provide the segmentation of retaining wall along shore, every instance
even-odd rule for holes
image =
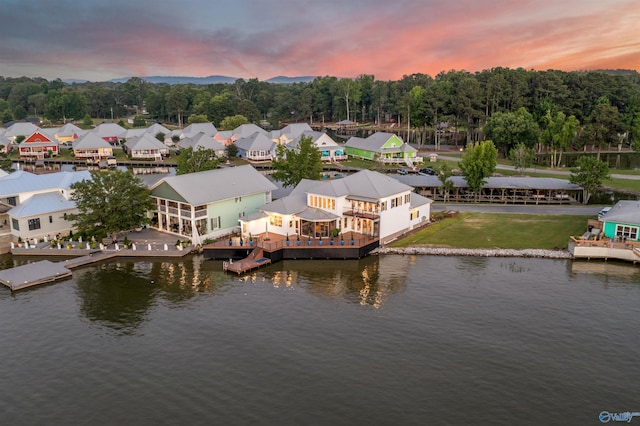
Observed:
[[[374,254],[391,254],[414,255],[430,255],[453,256],[501,257],[515,257],[538,258],[561,259],[572,259],[573,257],[570,252],[563,250],[524,249],[520,250],[512,249],[475,249],[453,248],[423,247],[408,247],[402,248],[380,247],[371,252]]]

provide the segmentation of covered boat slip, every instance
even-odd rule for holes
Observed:
[[[565,204],[580,203],[582,195],[582,188],[566,180],[554,178],[520,177],[513,176],[507,177],[492,176],[487,179],[481,191],[477,194],[470,190],[463,176],[451,176],[454,186],[453,190],[446,195],[442,189],[442,183],[437,176],[425,175],[399,175],[394,177],[398,180],[408,185],[413,186],[420,195],[427,196],[435,201],[456,202],[479,202],[523,204]]]
[[[22,289],[37,285],[48,283],[71,277],[72,272],[60,263],[53,262],[46,260],[36,262],[4,270],[0,270],[0,282],[8,287],[13,291]]]

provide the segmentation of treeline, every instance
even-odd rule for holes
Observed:
[[[372,75],[361,75],[354,79],[321,76],[311,82],[286,85],[239,79],[234,84],[192,85],[151,84],[139,78],[132,78],[125,83],[97,82],[67,84],[59,80],[49,81],[37,78],[0,78],[0,118],[2,122],[17,121],[29,116],[39,116],[55,122],[81,120],[87,115],[101,119],[146,114],[145,118],[181,125],[192,115],[203,116],[218,126],[226,116],[243,115],[252,122],[277,127],[284,122],[333,122],[344,120],[382,124],[393,122],[399,127],[417,129],[464,129],[468,142],[485,138],[484,130],[491,127],[492,139],[500,138],[499,123],[530,119],[538,126],[532,130],[537,139],[554,122],[558,126],[559,114],[577,122],[577,133],[570,138],[570,144],[635,144],[640,140],[640,74],[635,71],[565,72],[556,70],[542,71],[501,68],[478,72],[454,71],[442,72],[434,77],[424,74],[407,75],[397,81],[379,81]],[[498,148],[506,152],[515,141],[495,141]],[[535,137],[529,134],[523,142],[530,144]]]

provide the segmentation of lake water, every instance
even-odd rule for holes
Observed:
[[[274,264],[243,278],[222,273],[219,261],[205,261],[199,256],[167,261],[112,261],[76,270],[71,280],[16,293],[0,287],[0,310],[2,375],[0,381],[0,424],[15,425],[45,424],[326,425],[485,424],[599,424],[599,412],[640,411],[640,268],[625,264],[535,259],[411,256],[396,255],[349,261],[291,261]],[[4,256],[0,267],[9,267],[15,262]]]

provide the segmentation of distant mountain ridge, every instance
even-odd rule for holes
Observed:
[[[193,84],[197,85],[220,84],[232,84],[240,78],[217,75],[211,75],[213,76],[201,77],[177,76],[154,76],[138,77],[143,80],[155,84]],[[317,77],[313,76],[301,76],[295,77],[277,76],[264,81],[266,82],[278,84],[290,84],[304,82],[311,82]],[[124,83],[133,77],[124,77],[110,80],[110,82],[119,83]]]

